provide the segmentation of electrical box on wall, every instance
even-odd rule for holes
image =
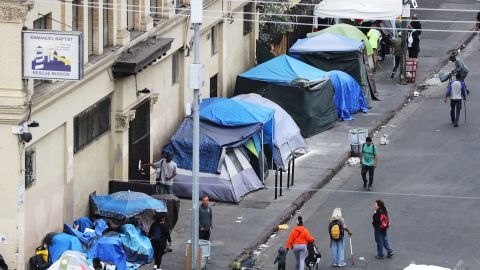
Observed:
[[[203,87],[204,86],[205,78],[205,66],[202,64],[190,64],[189,67],[189,88],[192,89],[199,89]]]

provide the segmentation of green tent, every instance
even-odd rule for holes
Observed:
[[[311,37],[316,36],[320,34],[328,32],[333,33],[339,34],[359,41],[364,41],[367,51],[368,56],[373,54],[373,50],[369,41],[369,40],[365,34],[364,33],[354,26],[347,24],[336,24],[320,31],[307,34],[307,37]]]

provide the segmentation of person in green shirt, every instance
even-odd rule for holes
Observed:
[[[366,141],[362,146],[361,153],[361,166],[362,164],[361,173],[364,184],[363,185],[363,189],[367,189],[367,180],[366,176],[367,172],[369,173],[368,190],[370,191],[373,183],[374,171],[377,167],[378,159],[378,153],[377,148],[372,142],[372,138],[367,136]]]

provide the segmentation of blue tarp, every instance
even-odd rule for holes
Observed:
[[[225,98],[209,98],[204,100],[203,100],[200,106],[200,118],[220,125],[229,127],[250,125],[252,124],[261,123],[263,126],[264,135],[263,142],[270,145],[273,150],[274,116],[275,111],[273,109],[243,101]]]
[[[303,62],[286,55],[282,55],[257,66],[239,75],[239,76],[255,80],[271,82],[282,85],[291,85],[292,80],[301,79],[305,79],[311,81],[320,79],[326,76],[326,72],[309,65]]]
[[[70,235],[74,236],[78,238],[82,244],[88,244],[88,242],[96,235],[93,233],[87,233],[85,232],[83,233],[73,228],[72,226],[68,224],[64,224],[64,232]]]
[[[300,53],[305,54],[305,53],[328,52],[337,52],[360,51],[365,45],[360,41],[349,38],[338,34],[332,33],[327,32],[316,36],[297,40],[293,46],[289,50],[290,54]]]
[[[362,91],[361,87],[358,83],[353,77],[346,73],[341,71],[329,71],[328,75],[335,89],[335,101],[336,105],[337,115],[341,120],[353,120],[352,114],[361,111],[365,113],[368,111],[365,97]]]
[[[133,263],[143,265],[151,262],[153,258],[153,248],[149,239],[149,238],[142,234],[140,229],[130,224],[126,224],[122,226],[122,233],[120,236],[127,258],[127,261]]]
[[[127,270],[127,257],[122,244],[120,237],[101,237],[90,242],[88,252],[88,258],[93,259],[97,257],[102,261],[108,262],[117,266],[117,270]]]
[[[92,229],[94,228],[94,224],[93,223],[90,219],[91,218],[85,217],[81,217],[73,222],[74,226],[78,226],[78,231],[79,231],[83,233],[88,227],[88,229]]]
[[[200,164],[199,168],[201,172],[211,173],[214,174],[219,172],[217,170],[221,156],[223,147],[234,147],[242,144],[261,130],[262,126],[259,122],[250,125],[234,127],[226,127],[202,120],[200,123]],[[192,170],[192,148],[193,126],[193,120],[186,117],[171,139],[171,142],[165,147],[164,151],[174,153],[174,160],[178,167],[187,170]]]
[[[83,252],[83,248],[78,238],[74,236],[64,233],[59,233],[52,238],[52,242],[48,247],[49,256],[52,263],[58,260],[65,251],[70,250],[76,251]]]

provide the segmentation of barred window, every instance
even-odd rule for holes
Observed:
[[[111,99],[109,96],[89,108],[78,115],[74,119],[74,152],[81,150],[81,148],[87,145],[106,132],[110,129],[110,121]]]
[[[252,17],[253,19],[252,12],[252,4],[250,3],[245,6],[244,7],[244,12],[243,31],[243,35],[247,35],[247,34],[251,33],[252,29]]]
[[[25,189],[29,188],[35,183],[36,179],[36,174],[35,176],[36,171],[36,168],[35,151],[31,149],[25,151]]]

